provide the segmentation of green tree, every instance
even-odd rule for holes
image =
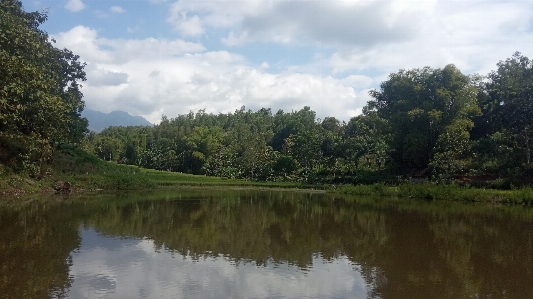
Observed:
[[[363,114],[352,118],[346,126],[344,145],[344,152],[343,157],[358,169],[361,161],[366,168],[380,170],[384,165],[389,156],[389,145],[391,138],[390,129],[386,120],[379,117],[375,111],[368,110],[366,106]]]
[[[104,160],[117,162],[120,161],[121,154],[124,150],[124,144],[120,139],[112,137],[100,137],[95,143],[95,154]]]
[[[445,138],[440,134],[452,134],[461,138],[468,135],[472,125],[472,117],[481,114],[477,101],[477,77],[470,77],[463,74],[453,65],[448,65],[442,69],[433,69],[426,67],[422,69],[404,70],[391,74],[388,80],[382,83],[379,90],[370,91],[373,100],[369,101],[369,108],[376,111],[378,116],[386,120],[389,124],[392,135],[391,143],[392,157],[397,167],[405,171],[412,169],[426,168],[439,151],[447,151],[455,149],[438,146],[439,138],[444,142]],[[443,169],[449,169],[446,165]]]
[[[451,124],[445,127],[443,132],[440,134],[435,147],[435,153],[431,162],[430,165],[435,170],[435,174],[443,176],[443,179],[448,179],[451,175],[458,174],[465,174],[471,164],[471,157],[470,150],[471,146],[469,130],[473,127],[472,121],[468,119],[458,119]]]
[[[212,154],[213,155],[221,146],[224,135],[223,130],[219,127],[212,127],[203,126],[199,127],[195,127],[191,133],[186,137],[187,149],[187,159],[186,166],[188,167],[189,171],[195,174],[200,174],[206,170],[202,168]]]
[[[336,135],[342,135],[343,132],[343,128],[345,124],[344,121],[341,125],[341,122],[334,117],[326,117],[321,123],[321,125],[323,129],[332,133]]]
[[[48,18],[44,12],[24,12],[20,1],[10,0],[0,0],[0,162],[13,166],[22,166],[38,168],[42,171],[43,163],[50,159],[55,145],[66,143],[79,143],[87,130],[87,121],[79,116],[84,107],[79,81],[85,81],[84,64],[78,61],[79,57],[66,49],[61,50],[54,47],[47,33],[37,28]]]
[[[313,171],[316,166],[320,163],[323,156],[321,148],[323,141],[323,137],[318,130],[311,130],[309,131],[303,131],[296,135],[291,135],[287,140],[285,151],[298,161],[302,168],[302,177],[307,183],[315,174]]]
[[[274,181],[294,181],[296,177],[296,173],[299,169],[299,165],[297,161],[291,156],[282,155],[278,155],[273,161],[271,166],[273,174],[272,175]]]
[[[491,140],[499,142],[501,146],[512,148],[512,155],[500,156],[496,164],[516,167],[527,166],[531,165],[531,153],[533,149],[533,108],[533,61],[517,52],[512,57],[498,63],[498,69],[488,74],[488,81],[484,85],[479,97],[484,115],[476,119],[476,132],[479,138],[485,138],[484,144]],[[510,159],[505,162],[504,157],[508,157]],[[498,137],[491,137],[496,133]]]

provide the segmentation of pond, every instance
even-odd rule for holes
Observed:
[[[36,198],[20,203],[0,202],[0,292],[2,298],[414,298],[530,298],[533,293],[533,209],[520,206],[506,206],[376,198],[356,198],[327,194],[296,191],[252,190],[181,189],[164,191]]]

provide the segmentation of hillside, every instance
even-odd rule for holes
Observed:
[[[81,116],[87,118],[89,125],[89,130],[98,133],[108,127],[113,126],[152,126],[152,124],[141,116],[132,116],[126,112],[120,111],[114,111],[107,114],[102,112],[86,109],[81,113]]]

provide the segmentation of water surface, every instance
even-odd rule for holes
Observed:
[[[150,193],[127,193],[35,200],[21,204],[4,203],[0,205],[0,293],[3,298],[530,298],[533,293],[533,238],[533,210],[525,207],[363,198],[347,198],[324,194],[282,191],[184,190]]]

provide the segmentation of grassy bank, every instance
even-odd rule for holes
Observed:
[[[299,183],[281,182],[260,182],[237,179],[230,179],[218,177],[212,177],[208,176],[187,174],[146,169],[139,168],[141,174],[147,175],[158,187],[168,187],[184,185],[191,186],[245,186],[262,187],[285,188],[310,188],[314,186],[303,185]]]
[[[0,194],[7,195],[19,195],[40,192],[55,192],[54,185],[56,181],[65,181],[70,183],[73,192],[100,190],[144,190],[158,188],[169,188],[179,186],[242,186],[265,187],[292,188],[307,187],[298,183],[274,182],[256,182],[221,178],[160,171],[140,168],[135,166],[118,164],[111,162],[104,161],[77,148],[63,150],[55,154],[53,159],[47,167],[46,172],[38,176],[22,171],[16,172],[0,164]]]
[[[363,185],[345,185],[332,190],[332,192],[355,195],[386,196],[394,196],[400,198],[416,198],[432,200],[447,200],[471,202],[513,203],[511,204],[533,205],[533,189],[529,187],[511,190],[481,189],[482,188],[463,187],[455,185],[450,185],[426,183],[422,184],[404,184],[397,186],[388,186],[383,184]]]
[[[86,191],[102,189],[111,190],[134,189],[145,189],[157,186],[146,174],[139,173],[136,167],[121,165],[104,161],[79,149],[70,149],[55,153],[50,164],[46,166],[46,170],[41,174],[37,175],[24,171],[14,171],[0,165],[0,193],[15,195],[39,192],[55,192],[54,188],[55,182],[60,181],[69,182],[73,191]]]
[[[258,182],[161,171],[140,168],[135,166],[125,165],[104,161],[77,148],[73,148],[56,153],[43,176],[36,176],[26,172],[16,172],[0,164],[0,195],[19,195],[40,192],[55,192],[53,187],[56,181],[65,181],[70,183],[74,192],[78,192],[98,190],[145,190],[175,188],[181,186],[259,187],[272,188],[316,188],[312,185],[303,185],[299,183],[275,182]],[[329,191],[337,193],[370,196],[391,196],[401,198],[416,198],[432,200],[447,200],[473,202],[509,203],[527,205],[533,205],[533,189],[529,187],[511,190],[488,189],[428,183],[420,184],[404,184],[396,186],[390,186],[379,183],[371,185],[342,185]]]

